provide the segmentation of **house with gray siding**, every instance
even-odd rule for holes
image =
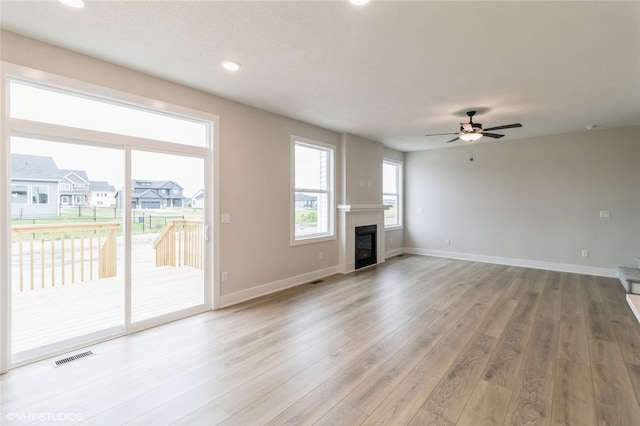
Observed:
[[[89,179],[85,171],[81,170],[60,170],[61,180],[59,184],[60,200],[59,202],[61,206],[79,206],[84,207],[89,205],[90,192],[91,190]]]
[[[151,209],[174,208],[180,208],[184,206],[183,187],[173,181],[167,180],[133,180],[131,186],[131,209]],[[122,190],[119,190],[116,199],[117,208],[122,208],[123,199],[122,194]]]
[[[57,216],[59,212],[59,186],[61,173],[52,157],[18,154],[11,154],[11,215],[15,218],[42,216]]]

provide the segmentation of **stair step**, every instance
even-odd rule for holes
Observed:
[[[626,297],[627,301],[639,323],[640,321],[640,295],[631,294],[627,294]]]

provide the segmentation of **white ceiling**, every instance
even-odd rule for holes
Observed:
[[[520,121],[524,128],[505,130],[501,141],[581,131],[593,124],[603,128],[640,124],[640,2],[471,2],[373,1],[365,6],[354,6],[346,1],[87,1],[86,8],[75,10],[53,1],[1,1],[2,28],[267,110],[341,132],[346,132],[369,138],[403,151],[448,147],[463,143],[445,144],[451,137],[424,137],[426,133],[456,132],[467,109],[481,110],[475,119],[487,128]],[[219,67],[222,59],[235,59],[243,65],[239,73],[231,74]]]

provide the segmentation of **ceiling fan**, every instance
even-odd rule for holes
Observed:
[[[522,127],[522,124],[517,123],[499,126],[483,129],[482,124],[473,122],[473,117],[476,113],[476,111],[467,111],[466,113],[469,118],[469,123],[460,123],[460,133],[450,133],[428,134],[424,136],[454,135],[458,135],[456,137],[446,142],[449,143],[453,142],[459,139],[469,142],[472,142],[477,140],[484,136],[497,139],[502,137],[505,135],[493,133],[486,133],[489,131],[499,130],[513,128]]]

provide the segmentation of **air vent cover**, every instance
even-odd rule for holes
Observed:
[[[54,363],[55,368],[83,358],[96,355],[93,351],[87,351],[82,353],[81,353],[65,358],[58,360],[57,359]]]

